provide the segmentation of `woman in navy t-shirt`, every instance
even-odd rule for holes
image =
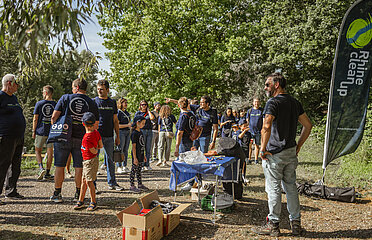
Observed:
[[[236,123],[235,122],[235,118],[232,113],[232,108],[227,108],[226,112],[225,113],[221,118],[221,125],[220,125],[222,129],[222,137],[228,137],[230,136],[232,124]]]
[[[117,102],[118,115],[119,125],[119,129],[120,145],[121,151],[124,155],[124,161],[122,162],[117,162],[117,172],[120,173],[126,173],[131,171],[127,168],[128,151],[130,140],[130,134],[131,118],[130,113],[126,110],[127,108],[127,99],[123,98],[120,98]]]
[[[147,159],[150,159],[151,152],[152,132],[152,125],[151,120],[155,120],[155,117],[151,112],[148,107],[148,105],[147,101],[143,100],[140,103],[139,109],[140,110],[135,113],[135,117],[137,116],[141,116],[145,118],[146,119],[145,126],[140,130],[143,134],[145,143],[145,154]],[[144,170],[149,170],[153,169],[150,166],[149,161],[147,161],[144,166]]]
[[[173,131],[173,123],[176,123],[177,121],[174,115],[171,114],[171,108],[167,105],[163,105],[160,110],[159,114],[158,123],[159,140],[158,145],[158,152],[159,160],[157,164],[157,166],[163,165],[161,166],[165,167],[169,166],[166,161],[169,161],[170,156],[171,146],[172,140],[174,136]]]

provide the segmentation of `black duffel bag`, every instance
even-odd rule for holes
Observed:
[[[344,202],[352,203],[356,201],[356,195],[355,188],[353,187],[339,188],[341,187],[330,187],[323,185],[315,185],[307,183],[303,183],[305,184],[297,184],[297,188],[299,193],[307,196],[332,200]]]

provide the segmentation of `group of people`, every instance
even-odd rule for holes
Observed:
[[[219,134],[223,137],[231,137],[237,140],[246,154],[248,163],[251,163],[251,145],[255,148],[254,160],[257,164],[260,156],[266,180],[265,187],[268,196],[269,212],[266,225],[253,230],[259,234],[280,235],[279,224],[281,205],[281,193],[282,185],[287,195],[288,208],[293,234],[297,235],[301,232],[300,217],[300,208],[296,184],[297,154],[310,133],[312,124],[298,101],[285,92],[286,80],[279,72],[268,76],[265,83],[265,91],[269,99],[264,109],[260,107],[260,99],[254,98],[253,107],[247,111],[238,112],[229,107],[221,117],[211,105],[212,99],[208,96],[202,96],[198,104],[186,97],[177,99],[166,98],[164,106],[157,102],[151,112],[147,101],[142,100],[132,120],[131,114],[127,110],[127,99],[121,98],[116,101],[109,97],[109,81],[100,79],[97,84],[98,96],[92,99],[86,95],[87,83],[84,79],[77,79],[72,82],[72,94],[65,94],[56,102],[52,100],[53,88],[48,85],[43,87],[43,99],[35,104],[32,135],[35,140],[35,151],[40,170],[45,179],[54,179],[54,192],[50,199],[54,202],[62,202],[62,186],[64,181],[66,164],[71,156],[75,170],[76,200],[75,209],[83,209],[85,193],[89,187],[91,201],[87,209],[92,210],[97,209],[95,181],[98,169],[98,156],[100,149],[104,149],[104,166],[107,172],[108,189],[120,191],[124,189],[116,182],[115,173],[130,172],[130,191],[139,192],[149,189],[142,184],[141,175],[142,170],[151,170],[150,161],[167,168],[169,162],[172,140],[176,140],[175,156],[190,150],[194,147],[205,153],[214,148]],[[2,78],[2,90],[0,94],[0,177],[0,195],[6,182],[5,197],[22,199],[24,197],[17,192],[16,185],[20,172],[21,160],[26,122],[15,94],[19,84],[16,77],[10,73]],[[72,119],[72,130],[71,141],[47,143],[51,125],[64,115],[69,115]],[[114,166],[114,150],[116,146],[120,147],[125,161]],[[200,136],[194,142],[190,137],[196,124],[202,128]],[[168,103],[178,104],[180,111],[178,121],[172,113]],[[45,143],[47,148],[47,162],[45,171],[42,163],[41,152]],[[129,142],[132,142],[132,165],[131,170],[127,167]],[[298,143],[295,142],[298,121],[303,127]],[[52,156],[54,156],[55,174],[51,175]],[[173,124],[176,124],[176,133],[173,133]],[[139,184],[135,188],[135,176]]]

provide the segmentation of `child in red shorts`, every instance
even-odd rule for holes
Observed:
[[[80,194],[79,199],[74,207],[75,210],[83,208],[86,191],[89,186],[89,189],[91,200],[87,210],[92,211],[96,210],[97,206],[96,200],[96,196],[94,183],[97,174],[99,162],[98,157],[98,149],[103,147],[102,139],[97,129],[99,125],[95,124],[96,120],[94,114],[90,112],[86,112],[83,116],[82,121],[85,128],[86,132],[83,138],[82,143],[81,149],[83,158],[83,167],[82,182]]]

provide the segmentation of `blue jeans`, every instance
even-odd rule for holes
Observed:
[[[122,162],[118,162],[116,163],[117,167],[126,167],[127,165],[128,154],[128,150],[130,142],[130,131],[129,129],[127,130],[119,130],[120,143],[120,147],[122,152],[124,155],[124,161]]]
[[[105,164],[107,167],[107,181],[110,186],[114,186],[117,185],[116,179],[115,176],[115,164],[113,158],[114,142],[114,138],[112,137],[102,137],[103,146],[105,153],[104,160]]]
[[[274,222],[280,222],[281,205],[282,185],[285,192],[286,192],[287,202],[287,208],[289,213],[289,217],[291,221],[296,220],[300,220],[300,206],[297,187],[296,186],[296,169],[298,164],[298,160],[296,154],[296,147],[285,149],[279,153],[267,156],[268,160],[263,160],[262,165],[265,177],[265,190],[268,195],[268,202],[269,210],[268,219]]]
[[[151,146],[153,134],[152,129],[141,129],[142,132],[144,137],[145,145],[145,155],[147,159],[147,162],[144,163],[144,166],[149,167],[150,165],[151,150]]]
[[[82,139],[76,138],[72,138],[72,140],[65,143],[63,142],[55,142],[54,145],[54,165],[57,167],[65,167],[67,162],[67,160],[70,154],[71,153],[73,161],[73,167],[77,168],[81,168],[83,167],[82,163],[83,159],[81,151],[81,147]]]
[[[179,147],[179,153],[183,153],[187,151],[190,151],[193,144],[193,142],[187,142],[183,143],[182,140]]]
[[[197,149],[199,148],[201,152],[206,153],[208,152],[208,150],[210,142],[211,136],[203,136],[205,137],[200,137],[196,140],[194,141],[194,145]]]

